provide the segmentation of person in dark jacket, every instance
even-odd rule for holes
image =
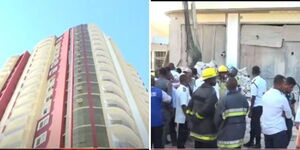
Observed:
[[[157,81],[156,79],[155,86],[155,87],[159,88],[165,92],[169,95],[172,95],[172,84],[170,80],[173,78],[171,77],[173,77],[168,68],[160,68],[158,73],[159,77]],[[171,133],[173,133],[174,130],[170,130],[173,128],[170,128],[170,122],[172,121],[172,117],[175,114],[172,107],[172,103],[167,103],[163,102],[162,105],[162,110],[165,122],[163,130],[163,145],[168,144],[169,142],[167,139],[167,135]],[[171,135],[171,139],[176,139],[176,131],[174,136],[174,134]],[[176,144],[176,141],[172,141],[172,142]]]
[[[296,101],[295,98],[294,93],[291,92],[293,91],[295,84],[296,86],[296,82],[294,78],[292,77],[287,77],[286,80],[285,84],[285,88],[284,92],[286,97],[288,101],[289,102],[293,117],[295,118],[295,112],[294,105]],[[286,146],[288,146],[292,136],[293,121],[292,118],[288,119],[287,117],[286,119],[287,133],[288,141]]]
[[[220,148],[239,148],[243,145],[243,141],[246,129],[246,115],[249,108],[249,105],[247,101],[247,98],[241,94],[236,89],[237,85],[237,81],[234,77],[229,77],[226,82],[226,86],[229,91],[229,93],[219,101],[218,101],[214,119],[215,124],[218,130],[217,139],[217,146]]]
[[[186,110],[188,125],[190,129],[190,135],[195,141],[195,148],[217,148],[216,142],[216,138],[217,130],[215,126],[213,121],[215,110],[215,105],[218,100],[214,86],[216,82],[217,73],[215,68],[206,68],[202,73],[202,80],[205,82],[193,93],[192,98],[188,105],[187,112]]]

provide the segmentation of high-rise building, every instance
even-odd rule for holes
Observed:
[[[148,92],[137,72],[134,68],[123,59],[115,43],[94,25],[91,24],[72,27],[59,37],[53,36],[43,40],[35,46],[31,55],[27,52],[19,56],[12,57],[0,72],[0,148],[62,148],[83,147],[118,148],[116,147],[148,148],[148,139],[149,135],[148,126]]]

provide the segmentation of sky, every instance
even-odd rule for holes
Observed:
[[[122,0],[67,0],[0,0],[0,65],[1,69],[10,56],[22,54],[26,50],[32,52],[33,47],[40,41],[50,36],[54,35],[59,36],[72,27],[81,24],[92,23],[97,25],[100,29],[100,30],[113,39],[119,48],[125,60],[131,64],[136,68],[147,88],[149,84],[149,4],[148,0],[132,0],[128,1]]]

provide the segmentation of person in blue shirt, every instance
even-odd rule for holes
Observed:
[[[154,77],[151,77],[151,146],[152,144],[154,148],[164,148],[162,141],[163,130],[164,120],[162,110],[162,102],[171,102],[171,98],[167,93],[160,89],[156,87],[155,86],[155,81]]]

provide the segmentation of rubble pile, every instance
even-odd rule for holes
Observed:
[[[247,72],[246,67],[245,68],[239,69],[237,67],[238,71],[237,78],[239,78],[240,82],[241,89],[241,93],[247,97],[249,97],[251,96],[250,92],[250,88],[251,82],[250,76]],[[202,72],[205,68],[209,67],[212,67],[217,69],[218,67],[218,66],[213,60],[208,63],[201,62],[197,62],[194,68],[196,68],[198,72],[198,74],[200,77]]]

